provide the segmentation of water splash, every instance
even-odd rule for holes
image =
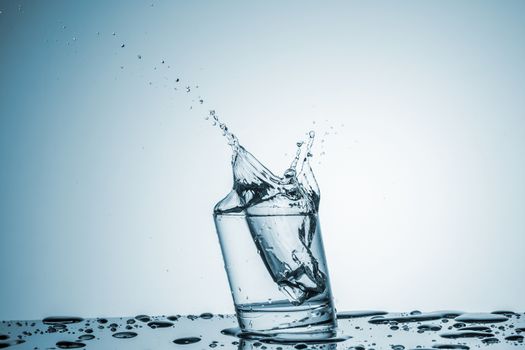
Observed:
[[[290,165],[284,172],[283,176],[277,176],[261,163],[239,143],[238,139],[218,117],[215,111],[210,111],[210,115],[213,119],[214,125],[218,125],[222,131],[233,151],[232,159],[233,179],[233,187],[231,192],[214,207],[214,214],[242,213],[249,215],[292,215],[317,214],[320,198],[320,192],[309,162],[312,155],[311,151],[316,133],[311,130],[308,135],[308,142],[298,142],[296,154]],[[298,166],[301,158],[300,167]]]
[[[229,194],[214,207],[214,216],[233,215],[245,216],[250,233],[264,265],[275,283],[292,304],[300,305],[309,299],[324,292],[327,284],[327,275],[319,269],[319,264],[311,249],[317,227],[317,215],[320,199],[320,192],[309,161],[316,132],[310,131],[307,135],[307,141],[298,141],[295,155],[290,165],[281,176],[275,175],[240,144],[238,139],[219,118],[216,112],[211,110],[208,119],[212,120],[213,125],[218,126],[226,138],[233,151],[232,160],[233,186]]]

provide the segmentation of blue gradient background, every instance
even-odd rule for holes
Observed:
[[[321,137],[317,140],[315,171],[322,190],[321,214],[324,240],[338,309],[433,310],[437,309],[490,310],[504,308],[525,310],[525,1],[364,1],[354,2],[274,1],[254,2],[210,1],[146,2],[64,1],[36,2],[0,1],[0,319],[30,319],[58,313],[86,316],[218,312],[234,311],[211,215],[212,207],[231,187],[230,151],[218,130],[203,118],[209,109],[215,109],[250,151],[279,173],[289,163],[295,142],[313,127]],[[193,102],[202,95],[204,105]]]

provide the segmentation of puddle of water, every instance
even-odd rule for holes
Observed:
[[[358,350],[385,349],[389,350],[460,349],[512,349],[525,348],[525,314],[516,312],[466,313],[454,311],[391,313],[380,311],[351,311],[338,313],[338,331],[330,339],[289,340],[284,337],[267,337],[254,334],[244,334],[239,331],[236,317],[232,315],[213,315],[209,313],[194,315],[149,316],[143,315],[131,317],[83,319],[79,317],[50,317],[36,321],[0,321],[0,348],[27,349],[75,349],[79,348],[106,349],[167,349],[202,350],[208,348],[217,348],[223,350],[300,350],[305,349],[328,350]]]

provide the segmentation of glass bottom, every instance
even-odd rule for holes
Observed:
[[[337,327],[336,317],[332,303],[330,299],[323,300],[309,301],[301,305],[294,305],[287,300],[277,301],[270,303],[257,303],[236,305],[237,316],[241,330],[244,332],[253,332],[276,336],[291,336],[301,338],[303,335],[310,339],[315,338],[322,339],[332,337]]]

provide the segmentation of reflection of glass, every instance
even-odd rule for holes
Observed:
[[[332,337],[336,325],[336,316],[334,310],[326,262],[317,214],[289,215],[247,215],[243,213],[220,214],[216,213],[214,217],[240,328],[246,332],[256,332],[268,334],[304,334],[311,338]]]
[[[238,350],[261,350],[261,343],[256,340],[245,339],[241,339],[238,346]],[[337,343],[310,343],[312,344],[306,343],[305,344],[306,347],[301,347],[301,349],[330,350],[337,350]],[[297,350],[296,346],[297,343],[286,344],[278,343],[273,344],[271,343],[264,343],[265,350]]]

